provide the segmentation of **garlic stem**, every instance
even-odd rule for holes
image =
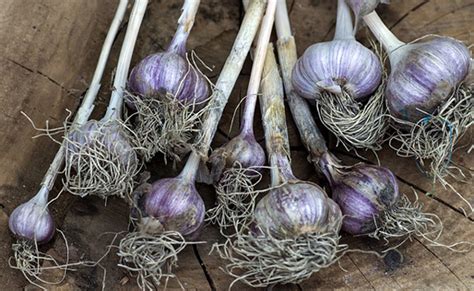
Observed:
[[[200,161],[200,157],[197,153],[193,151],[188,158],[184,167],[179,176],[185,179],[190,182],[194,182],[199,168]]]
[[[241,128],[241,132],[245,134],[253,134],[253,124],[257,99],[265,58],[270,37],[273,26],[277,0],[269,0],[267,6],[266,12],[262,22],[258,36],[257,46],[255,51],[255,55],[248,86],[247,94]]]
[[[31,200],[32,201],[36,202],[37,204],[46,206],[48,202],[48,198],[50,189],[49,189],[43,185],[38,192]]]
[[[352,18],[350,9],[345,0],[338,0],[336,25],[334,39],[337,40],[345,40],[343,39],[355,40],[354,34],[354,30],[352,22]]]
[[[101,86],[101,81],[106,64],[114,41],[124,17],[126,10],[127,10],[128,0],[120,0],[118,7],[107,34],[106,38],[102,47],[98,62],[89,88],[76,114],[73,126],[81,126],[88,120],[94,108],[94,102]],[[41,184],[42,188],[46,187],[48,193],[54,185],[56,178],[64,159],[66,142],[63,142],[60,147],[48,169],[48,170]]]
[[[289,20],[286,2],[286,0],[278,0],[277,3],[276,11],[275,16],[275,24],[276,32],[279,38],[282,38],[291,37],[292,35],[290,24],[290,20]]]
[[[297,59],[297,54],[295,41],[291,33],[289,18],[285,0],[279,0],[277,7],[276,17],[275,21],[276,23],[278,40],[277,45],[279,60],[287,101],[294,120],[297,126],[301,138],[305,146],[312,157],[316,161],[323,153],[328,151],[325,141],[314,120],[308,104],[302,97],[298,96],[294,90],[291,79],[293,67],[295,66]]]
[[[103,119],[105,120],[120,119],[123,100],[124,89],[126,85],[130,64],[141,23],[145,13],[148,2],[148,0],[135,0],[135,2],[131,14],[130,19],[124,39],[124,40],[119,57],[113,85],[114,90],[112,93],[107,111]]]
[[[271,186],[277,186],[286,181],[295,179],[292,172],[289,158],[290,152],[290,148],[285,113],[283,85],[278,69],[275,56],[273,50],[273,45],[270,44],[267,51],[265,61],[263,72],[263,77],[261,83],[262,93],[260,101],[265,137],[266,146],[269,158],[271,169]]]
[[[374,11],[363,17],[364,21],[377,39],[383,45],[387,52],[390,58],[393,51],[406,44],[399,40],[387,27],[383,22],[375,11]]]
[[[128,0],[120,0],[117,10],[108,32],[101,51],[94,75],[86,94],[79,109],[78,110],[74,121],[76,125],[82,125],[88,120],[94,108],[94,104],[93,104],[101,86],[101,81],[106,64],[113,44],[127,9]]]
[[[195,18],[201,0],[185,0],[182,10],[181,16],[178,21],[178,26],[175,34],[168,48],[168,51],[173,51],[180,55],[184,57],[186,53],[186,42],[190,32],[194,24]]]
[[[216,131],[225,106],[232,90],[239,75],[251,45],[252,41],[255,36],[262,18],[266,2],[265,0],[254,0],[251,3],[245,15],[231,51],[215,85],[214,93],[210,101],[209,107],[209,111],[203,122],[202,129],[202,135],[197,137],[199,153],[207,157],[208,152],[210,148],[211,143]]]

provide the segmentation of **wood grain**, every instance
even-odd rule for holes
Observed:
[[[0,11],[0,99],[3,105],[0,115],[0,222],[0,278],[6,290],[17,290],[27,285],[20,273],[8,268],[6,260],[10,254],[11,237],[6,227],[8,215],[17,204],[28,199],[34,193],[56,149],[56,145],[46,138],[30,139],[36,133],[19,111],[24,111],[40,126],[48,119],[52,126],[59,126],[67,115],[65,109],[75,109],[91,77],[101,45],[117,4],[117,0],[41,0],[5,0]],[[317,273],[299,285],[275,286],[273,290],[320,290],[454,289],[465,290],[474,289],[474,253],[458,254],[439,247],[433,247],[426,241],[415,239],[399,248],[404,260],[392,262],[367,254],[351,253],[343,257],[339,263]],[[379,11],[382,18],[402,40],[409,41],[430,33],[449,35],[460,39],[471,45],[474,41],[472,22],[474,15],[474,0],[408,0],[392,1],[393,5],[380,7]],[[83,258],[96,259],[102,255],[111,238],[106,232],[126,231],[128,210],[126,204],[113,200],[109,201],[106,208],[98,199],[72,200],[63,195],[62,203],[52,205],[58,224],[66,233],[74,259]],[[242,16],[242,8],[239,0],[202,0],[188,45],[213,71],[204,71],[212,80],[216,79],[231,47]],[[413,198],[411,186],[415,187],[426,210],[436,213],[443,220],[445,229],[442,242],[474,241],[474,221],[462,216],[460,209],[463,205],[453,192],[437,188],[439,193],[435,198],[425,197],[424,193],[432,190],[431,181],[419,172],[413,160],[396,157],[393,151],[387,147],[378,154],[382,165],[390,167],[399,177],[401,189]],[[199,237],[208,243],[187,248],[179,257],[178,277],[188,290],[226,290],[232,280],[220,270],[224,263],[216,254],[209,254],[212,243],[222,240],[215,226],[206,226]],[[336,1],[324,0],[287,0],[299,54],[313,43],[331,39],[334,33]],[[133,59],[132,65],[147,55],[164,49],[172,37],[182,1],[150,1]],[[248,59],[222,118],[212,147],[218,147],[238,133],[241,110],[237,106],[246,93],[251,64]],[[320,183],[312,165],[308,163],[292,119],[288,118],[294,171],[299,178]],[[69,274],[63,285],[55,290],[93,290],[101,288],[102,272],[100,268],[85,268]],[[107,270],[106,285],[108,290],[138,290],[133,278],[116,266],[117,258],[113,252],[101,263]],[[118,36],[106,73],[94,116],[100,117],[110,95],[110,81],[119,51],[124,32]],[[158,156],[146,167],[152,174],[152,180],[175,175],[181,166],[164,165]],[[343,241],[353,249],[382,251],[385,247],[382,242],[361,238],[354,238],[344,234]],[[472,169],[473,155],[465,153],[470,146],[455,153],[453,161]],[[474,204],[474,195],[471,177],[467,183],[453,182],[454,186]],[[216,197],[211,187],[199,185],[198,189],[209,208],[213,205]],[[48,252],[60,258],[64,253],[64,244],[57,237]],[[357,162],[361,159],[336,147],[337,155],[347,164]],[[263,133],[259,114],[255,119],[256,134],[259,141],[263,143]],[[459,144],[472,145],[472,131]],[[177,282],[170,282],[168,290],[178,290]],[[372,155],[362,155],[367,162],[376,162]],[[233,290],[252,290],[238,283]],[[358,35],[364,37],[368,34],[363,28]],[[262,187],[269,183],[267,176],[262,183]]]

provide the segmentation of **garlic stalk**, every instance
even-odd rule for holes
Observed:
[[[198,131],[201,124],[201,120],[208,108],[209,91],[208,80],[194,64],[194,55],[186,53],[186,43],[194,22],[200,1],[196,0],[185,0],[176,32],[168,47],[165,51],[151,54],[142,59],[131,71],[128,84],[129,91],[126,102],[132,110],[134,130],[141,153],[148,162],[157,152],[164,154],[165,163],[169,157],[173,160],[179,160],[190,151],[193,146],[192,141]]]
[[[250,222],[237,222],[235,235],[231,237],[222,245],[214,245],[221,257],[229,261],[224,270],[235,278],[231,286],[240,281],[253,287],[264,287],[276,284],[297,283],[303,281],[320,269],[329,266],[337,260],[337,254],[346,247],[338,244],[342,215],[339,208],[320,187],[314,184],[298,180],[292,173],[289,157],[289,147],[283,99],[283,90],[272,46],[270,46],[267,52],[262,83],[262,94],[260,101],[264,127],[266,144],[271,167],[272,188],[258,203]]]
[[[27,243],[17,242],[14,246],[14,255],[15,261],[13,267],[21,270],[27,279],[31,281],[36,279],[43,282],[45,281],[40,277],[42,272],[41,261],[41,257],[47,260],[51,259],[47,255],[39,253],[36,245],[47,243],[51,240],[55,232],[55,227],[53,218],[48,209],[48,196],[53,187],[64,160],[67,144],[65,139],[61,144],[41,183],[40,189],[35,196],[28,201],[16,207],[10,216],[9,221],[9,227],[13,234],[22,240]],[[100,88],[102,76],[115,38],[118,32],[127,8],[128,0],[121,0],[118,6],[101,50],[97,65],[91,82],[71,126],[70,131],[85,124],[93,110],[94,106],[94,102]]]
[[[259,181],[261,177],[260,172],[265,162],[265,154],[263,149],[256,140],[253,128],[255,110],[266,51],[273,25],[276,6],[276,0],[268,0],[266,12],[261,24],[259,33],[256,39],[256,47],[254,55],[254,61],[249,81],[243,116],[239,134],[221,147],[213,151],[209,161],[212,165],[211,174],[214,181],[217,194],[217,205],[208,211],[209,221],[219,224],[222,229],[233,225],[234,219],[243,218],[252,213],[255,200],[254,181]]]
[[[122,47],[120,53],[113,84],[114,88],[106,113],[101,120],[90,120],[80,127],[76,127],[67,136],[66,166],[65,173],[66,178],[65,185],[69,192],[82,197],[88,195],[96,195],[105,199],[113,195],[124,197],[131,194],[133,186],[133,178],[138,173],[139,162],[132,144],[129,130],[124,126],[121,116],[124,92],[131,60],[138,33],[148,4],[148,0],[136,0],[133,7]]]

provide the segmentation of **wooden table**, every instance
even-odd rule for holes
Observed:
[[[68,114],[66,109],[75,110],[90,81],[101,46],[118,1],[114,0],[40,0],[5,0],[0,11],[0,98],[2,105],[0,117],[0,218],[2,225],[0,232],[0,281],[4,290],[17,290],[29,284],[20,273],[7,267],[7,258],[11,255],[10,246],[13,240],[7,228],[8,216],[16,205],[30,198],[35,192],[57,148],[56,144],[47,138],[31,139],[37,133],[19,111],[24,111],[40,128],[48,120],[51,127],[60,126]],[[276,286],[274,290],[357,289],[474,289],[474,252],[463,254],[453,253],[445,249],[432,247],[422,240],[415,239],[400,248],[404,260],[394,258],[382,260],[365,254],[349,254],[337,264],[314,275],[308,280],[298,285]],[[102,255],[112,236],[104,233],[126,231],[128,207],[117,200],[109,200],[107,207],[97,198],[78,199],[63,194],[52,207],[58,226],[67,233],[72,259],[84,258],[96,259]],[[402,0],[380,8],[381,17],[402,40],[409,41],[426,34],[440,34],[452,36],[470,44],[474,42],[474,0]],[[437,188],[437,196],[430,198],[422,194],[433,191],[431,182],[418,171],[413,160],[399,158],[388,148],[378,153],[382,164],[389,167],[397,174],[402,191],[410,195],[414,187],[427,210],[437,213],[443,220],[445,229],[443,240],[447,243],[461,241],[474,241],[474,221],[462,215],[463,204],[453,191]],[[242,7],[238,0],[203,0],[188,44],[214,71],[206,73],[215,81],[236,35],[242,15]],[[231,281],[219,268],[224,263],[214,254],[209,255],[210,245],[221,239],[214,226],[207,226],[200,237],[209,243],[187,248],[180,256],[177,274],[185,287],[191,290],[225,290]],[[331,39],[334,29],[336,9],[336,1],[322,0],[290,0],[288,4],[298,48],[300,55],[311,43]],[[164,49],[172,36],[182,1],[151,1],[141,30],[132,64],[149,53]],[[238,130],[238,118],[230,132],[228,127],[236,104],[245,93],[252,63],[247,62],[232,95],[214,142],[215,147],[223,143]],[[70,273],[62,285],[52,288],[60,290],[97,289],[102,285],[102,268],[89,268]],[[306,153],[298,137],[292,121],[288,118],[293,159],[297,176],[302,179],[318,181],[311,165],[306,162]],[[112,253],[101,264],[107,269],[106,290],[124,290],[137,289],[133,279],[116,266],[117,258]],[[123,29],[116,42],[98,102],[96,116],[103,112],[110,94],[109,87],[112,69],[115,65],[124,31]],[[473,137],[472,130],[459,144],[468,146],[457,151],[454,156],[454,161],[471,169],[474,164],[473,155],[467,153]],[[344,235],[343,240],[355,248],[378,250],[384,247],[378,242]],[[337,155],[348,164],[363,160],[375,162],[374,156],[369,154],[358,157],[339,148],[334,148]],[[467,183],[453,182],[454,186],[474,205],[474,193],[470,178]],[[171,168],[163,169],[157,157],[150,165],[154,178],[170,176]],[[200,185],[199,189],[208,206],[212,206],[214,194],[210,187]],[[58,256],[65,247],[59,239],[49,245],[51,254]],[[256,125],[258,141],[264,141],[261,126]],[[168,290],[178,289],[176,282],[170,282]],[[246,286],[237,284],[234,290],[249,290]]]

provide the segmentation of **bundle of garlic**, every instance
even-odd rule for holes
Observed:
[[[473,109],[474,104],[473,85],[469,78],[472,68],[472,62],[471,54],[467,46],[458,40],[448,37],[431,35],[423,37],[409,43],[402,42],[388,29],[373,9],[376,5],[372,5],[371,9],[364,12],[363,20],[379,41],[384,47],[389,57],[391,69],[387,82],[385,94],[386,101],[392,121],[392,126],[395,132],[390,138],[390,146],[396,150],[398,155],[404,157],[414,157],[427,174],[432,177],[433,182],[440,181],[443,185],[455,190],[445,178],[463,172],[451,163],[451,156],[456,144],[474,121]],[[474,209],[470,203],[458,193],[461,198],[469,206],[471,214]],[[368,2],[367,1],[352,1],[353,9],[358,9],[353,5],[357,2]]]
[[[342,214],[339,208],[318,185],[297,179],[292,172],[289,154],[289,146],[283,99],[283,87],[271,45],[267,52],[262,83],[262,94],[260,101],[264,125],[266,145],[271,168],[271,189],[257,204],[253,215],[246,221],[235,221],[236,234],[228,238],[224,244],[214,246],[222,258],[230,261],[225,267],[226,272],[236,278],[231,285],[240,281],[254,287],[265,287],[280,283],[298,283],[310,277],[313,273],[334,263],[346,246],[339,244],[339,232],[342,221]]]
[[[209,108],[203,121],[201,131],[195,139],[200,141],[195,150],[191,152],[182,171],[177,177],[160,179],[149,185],[143,185],[141,189],[137,189],[133,211],[137,212],[134,230],[126,235],[120,242],[118,254],[121,260],[120,266],[137,275],[137,281],[140,288],[151,289],[159,285],[162,278],[174,277],[173,268],[177,265],[178,255],[188,243],[193,243],[199,235],[199,231],[203,224],[205,211],[204,202],[195,188],[196,177],[201,160],[206,160],[211,143],[217,129],[217,125],[235,83],[241,70],[265,10],[266,0],[254,0],[251,4],[243,20],[237,37],[216,83],[213,95],[209,101]]]
[[[344,216],[342,223],[342,229],[349,233],[359,235],[367,235],[380,239],[401,238],[406,239],[413,235],[429,238],[436,240],[441,232],[442,224],[436,215],[422,212],[422,205],[416,202],[410,202],[406,196],[399,193],[395,175],[387,168],[360,163],[352,166],[343,166],[329,151],[322,135],[311,116],[308,105],[303,99],[296,94],[291,77],[291,71],[296,62],[296,46],[291,31],[287,11],[283,1],[278,7],[277,12],[276,24],[278,39],[278,50],[283,78],[289,106],[302,140],[309,153],[316,168],[325,175],[329,183],[333,199],[338,203]]]
[[[65,187],[71,193],[83,197],[87,195],[96,195],[105,199],[114,196],[130,198],[134,185],[134,177],[138,174],[140,167],[140,162],[137,156],[133,141],[134,134],[122,120],[122,108],[126,81],[134,48],[140,27],[148,4],[148,0],[136,0],[133,7],[124,40],[119,57],[113,85],[114,89],[104,117],[100,120],[89,120],[85,124],[74,127],[70,130],[66,139],[66,148]]]
[[[54,265],[47,269],[57,268],[67,270],[68,262],[63,266],[59,265],[54,258],[40,251],[39,247],[51,241],[55,233],[55,224],[53,218],[48,209],[49,204],[48,200],[49,194],[53,187],[64,160],[65,154],[68,150],[68,142],[66,138],[62,143],[41,183],[41,187],[37,194],[28,201],[16,207],[10,216],[9,221],[9,227],[11,231],[19,240],[11,246],[14,252],[13,256],[9,262],[10,266],[21,271],[28,281],[42,288],[38,283],[49,284],[56,284],[60,282],[49,282],[41,277],[43,270],[42,264],[46,261]],[[124,17],[128,4],[128,0],[121,0],[118,6],[113,20],[111,24],[102,48],[92,81],[80,107],[69,130],[70,132],[84,125],[87,121],[94,108],[94,102],[100,88],[100,84],[103,74],[112,46],[113,42],[119,31],[120,25]]]
[[[254,63],[252,67],[241,125],[239,134],[224,145],[212,152],[209,161],[212,165],[211,174],[215,185],[217,197],[217,205],[208,211],[208,220],[219,225],[222,230],[233,226],[236,221],[244,220],[253,213],[257,195],[262,191],[256,191],[255,187],[261,179],[261,172],[265,163],[265,152],[256,140],[253,129],[255,108],[262,75],[266,51],[272,30],[277,0],[269,0],[267,10],[262,22],[256,44],[257,44],[254,55]],[[244,2],[244,6],[248,7],[248,1]]]
[[[186,51],[186,43],[190,32],[193,26],[195,17],[199,6],[200,0],[185,0],[176,32],[166,51],[149,55],[142,60],[132,69],[128,83],[130,93],[127,97],[127,103],[135,113],[130,114],[140,151],[148,162],[157,152],[164,154],[166,163],[167,157],[177,160],[193,149],[192,141],[201,126],[201,120],[207,109],[209,94],[207,79],[190,61],[189,56]]]

